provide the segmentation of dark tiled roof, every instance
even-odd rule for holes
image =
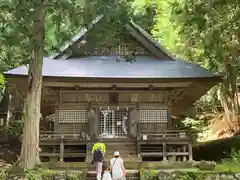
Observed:
[[[203,68],[196,64],[191,63],[182,61],[177,61],[159,60],[153,57],[143,56],[137,56],[136,61],[132,63],[126,62],[122,57],[119,63],[116,60],[119,56],[91,56],[91,57],[62,60],[61,59],[55,60],[48,58],[44,58],[43,69],[43,76],[64,77],[74,77],[113,78],[178,78],[201,77],[211,77],[215,76],[207,70]],[[9,75],[27,75],[28,71],[27,66],[23,65],[23,66],[13,69],[4,73],[4,74]]]

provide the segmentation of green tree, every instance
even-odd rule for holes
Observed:
[[[175,1],[172,17],[180,28],[179,34],[182,40],[185,44],[186,54],[187,56],[196,60],[201,64],[213,71],[213,72],[220,73],[225,76],[223,83],[219,88],[221,103],[224,109],[225,115],[225,120],[229,122],[229,126],[235,133],[239,133],[240,129],[239,106],[239,102],[237,88],[237,82],[239,81],[240,65],[239,56],[240,48],[239,44],[240,33],[239,29],[240,25],[240,5],[238,1],[223,1],[215,0],[211,1],[203,0],[184,0],[180,1]]]
[[[32,169],[40,163],[39,156],[39,131],[40,109],[41,100],[42,80],[42,68],[44,53],[44,45],[47,44],[47,47],[53,47],[48,45],[49,41],[45,41],[45,16],[47,16],[47,19],[52,21],[52,24],[46,24],[52,27],[57,34],[61,34],[61,27],[67,24],[66,20],[63,24],[62,21],[72,17],[78,18],[80,8],[78,8],[78,1],[45,1],[41,0],[27,1],[22,1],[14,0],[10,1],[6,0],[1,2],[0,9],[1,7],[1,31],[3,36],[1,36],[1,49],[5,50],[1,53],[1,60],[6,65],[19,58],[18,61],[14,62],[14,65],[25,63],[26,65],[28,62],[28,80],[27,95],[25,105],[23,137],[22,142],[21,153],[19,161],[19,165],[21,168]],[[52,39],[54,33],[46,32],[50,33]],[[56,39],[56,43],[51,45],[55,45],[58,43]],[[12,52],[16,48],[16,52]],[[52,48],[45,48],[48,50]],[[13,54],[17,52],[17,55]]]
[[[0,61],[4,66],[0,72],[23,64],[28,64],[28,82],[26,102],[24,110],[24,126],[21,153],[19,165],[23,168],[29,169],[33,169],[36,165],[40,163],[38,150],[39,146],[39,128],[40,110],[42,79],[42,70],[43,56],[57,49],[62,42],[69,38],[83,27],[88,27],[88,24],[97,16],[101,14],[105,14],[105,20],[114,24],[114,27],[111,27],[109,33],[113,32],[112,28],[117,29],[115,25],[121,26],[120,22],[128,20],[129,9],[128,9],[130,1],[124,0],[120,1],[112,0],[71,0],[67,1],[61,0],[34,0],[30,1],[18,0],[3,0],[0,5],[1,12],[0,13],[0,31],[1,35],[0,42],[0,47],[3,51],[0,54]],[[117,34],[111,36],[113,41]],[[121,19],[115,22],[119,18]]]

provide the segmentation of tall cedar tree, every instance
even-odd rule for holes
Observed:
[[[61,34],[60,39],[66,40],[66,36],[70,37],[69,34],[74,33],[74,26],[79,28],[81,21],[82,8],[79,7],[79,0],[66,1],[54,0],[49,1],[47,0],[34,0],[30,1],[20,0],[11,0],[13,1],[3,0],[0,5],[1,12],[0,15],[0,31],[1,29],[0,48],[5,50],[0,53],[0,60],[10,64],[18,57],[18,63],[14,63],[15,65],[22,64],[28,64],[28,85],[26,91],[26,97],[23,116],[24,124],[22,140],[21,154],[18,163],[19,167],[26,169],[32,169],[36,167],[36,165],[40,164],[39,153],[39,131],[41,99],[42,83],[42,68],[44,53],[44,45],[47,45],[49,50],[49,42],[45,40],[45,30],[44,25],[46,24],[45,17],[48,19],[47,24],[50,28],[54,27],[55,32],[50,35]],[[69,25],[70,19],[73,17],[78,20],[78,23],[74,22]],[[68,29],[73,31],[69,33]],[[66,30],[63,32],[60,30]]]
[[[67,1],[61,0],[33,0],[29,1],[23,0],[2,0],[0,7],[1,11],[0,12],[0,48],[5,51],[0,52],[0,62],[7,64],[11,67],[23,64],[29,64],[27,95],[25,103],[24,114],[23,118],[24,122],[24,126],[21,153],[19,161],[19,167],[27,169],[33,169],[40,163],[39,156],[39,130],[40,112],[42,83],[42,72],[43,56],[54,49],[56,49],[65,41],[77,32],[88,24],[100,14],[104,14],[107,21],[112,21],[113,16],[118,16],[121,20],[121,16],[125,20],[128,13],[128,0],[122,0],[121,2],[114,0],[71,0]]]
[[[173,10],[173,18],[180,29],[179,33],[186,46],[185,52],[195,58],[199,63],[205,65],[214,72],[220,72],[224,77],[223,83],[219,87],[220,100],[225,113],[225,120],[229,126],[229,128],[233,133],[238,134],[240,133],[240,121],[239,90],[237,85],[240,81],[240,62],[239,64],[240,50],[239,46],[240,38],[240,33],[239,29],[240,25],[240,6],[239,1],[234,0],[232,1],[223,1],[215,0],[211,1],[205,0],[186,0],[180,1],[176,0]]]
[[[33,169],[36,165],[40,164],[39,153],[39,134],[40,112],[41,99],[42,81],[42,71],[44,47],[44,33],[45,35],[44,26],[44,8],[42,0],[38,0],[35,7],[35,11],[33,21],[33,29],[34,35],[32,40],[33,44],[33,48],[31,53],[32,57],[29,62],[28,77],[28,85],[26,103],[26,107],[24,116],[24,124],[22,144],[21,151],[19,166],[22,168]]]

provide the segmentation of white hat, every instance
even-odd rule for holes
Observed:
[[[117,151],[115,151],[114,154],[114,156],[119,156],[121,154]]]

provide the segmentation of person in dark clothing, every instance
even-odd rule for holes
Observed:
[[[93,157],[93,161],[96,162],[103,162],[104,161],[104,157],[102,151],[98,149],[94,151]]]
[[[93,159],[95,166],[96,164],[97,179],[97,180],[101,180],[102,171],[102,167],[104,159],[104,156],[101,150],[100,149],[96,149],[93,154]]]

